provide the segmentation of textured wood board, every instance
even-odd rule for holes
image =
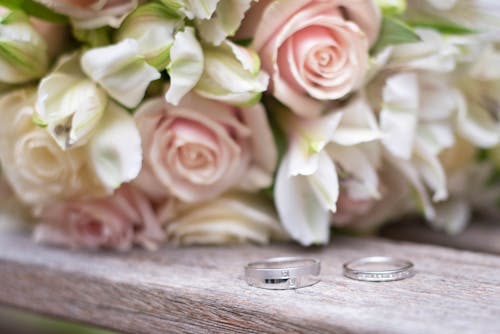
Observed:
[[[337,238],[326,248],[305,249],[291,245],[224,247],[166,248],[154,254],[138,250],[128,254],[72,252],[33,244],[27,235],[0,235],[0,303],[50,315],[86,322],[132,333],[425,333],[500,333],[500,257],[431,246],[374,239]],[[314,256],[323,260],[322,282],[312,287],[294,291],[269,291],[248,287],[243,279],[243,267],[248,261],[281,255],[299,255]],[[341,264],[349,259],[369,255],[391,255],[411,259],[417,267],[417,276],[407,280],[387,283],[370,283],[353,281],[341,276]]]

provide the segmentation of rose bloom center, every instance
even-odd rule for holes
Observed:
[[[215,159],[211,150],[199,144],[187,143],[178,148],[178,156],[180,160],[185,167],[189,169],[198,169],[203,168],[210,164],[214,162]]]

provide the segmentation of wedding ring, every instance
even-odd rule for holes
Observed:
[[[264,261],[250,263],[245,268],[245,277],[248,284],[255,287],[266,289],[280,290],[293,289],[297,289],[313,285],[320,281],[320,274],[321,266],[319,260],[310,258],[292,257],[279,257],[268,259]]]
[[[414,276],[414,266],[412,262],[391,257],[379,256],[375,256],[373,257],[368,257],[354,260],[344,264],[344,276],[355,280],[375,282],[384,282],[400,280]]]

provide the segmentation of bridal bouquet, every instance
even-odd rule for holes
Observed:
[[[21,211],[33,216],[35,240],[59,246],[127,250],[136,244],[153,250],[165,241],[180,244],[215,244],[248,241],[258,243],[292,239],[304,245],[328,243],[332,229],[373,231],[384,223],[411,214],[421,214],[434,226],[455,234],[464,228],[474,210],[498,216],[500,189],[500,107],[500,3],[496,0],[120,0],[0,0],[0,113],[1,211],[14,211],[12,198],[17,198]]]

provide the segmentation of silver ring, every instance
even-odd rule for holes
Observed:
[[[321,266],[319,260],[310,258],[292,257],[279,257],[268,259],[264,261],[250,263],[245,268],[245,277],[248,284],[255,287],[266,289],[280,290],[293,289],[297,289],[313,285],[320,281],[320,274]]]
[[[375,282],[384,282],[400,280],[414,276],[414,266],[412,262],[391,257],[379,256],[375,256],[373,257],[367,257],[351,261],[343,265],[344,271],[344,276],[355,280]]]

